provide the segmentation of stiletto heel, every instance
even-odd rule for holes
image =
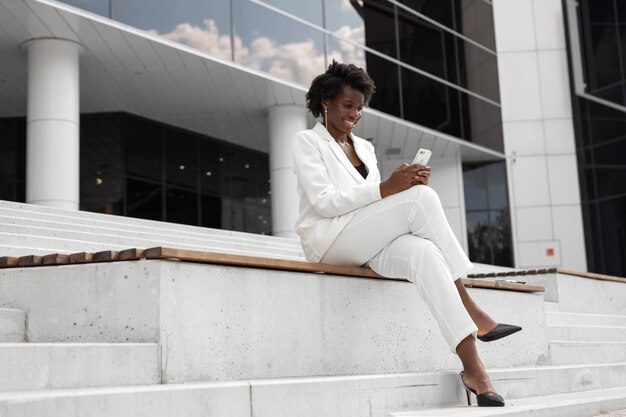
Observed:
[[[519,331],[523,329],[520,326],[498,323],[496,327],[487,333],[482,336],[476,337],[481,341],[485,342],[489,342],[497,340],[510,335]]]
[[[471,399],[470,392],[466,386],[464,386],[467,400],[468,406],[471,406]]]
[[[460,379],[465,389],[468,402],[468,406],[471,406],[470,392],[476,396],[477,400],[477,405],[480,407],[486,406],[487,407],[504,406],[505,404],[504,399],[498,394],[494,392],[488,392],[477,394],[475,390],[471,388],[466,385],[463,379],[464,372],[462,370],[460,373]]]

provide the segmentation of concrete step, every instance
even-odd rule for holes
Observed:
[[[529,416],[538,417],[592,417],[599,413],[622,408],[626,406],[626,386],[607,389],[536,397],[507,401],[507,406],[498,408],[468,406],[463,406],[390,413],[390,417],[455,417],[459,416],[468,417],[496,416],[517,417],[525,417]]]
[[[571,312],[562,312],[546,311],[546,324],[549,326],[615,326],[626,327],[626,315],[602,314],[577,313]]]
[[[158,345],[153,343],[138,344],[74,343],[0,343],[0,391],[89,387],[124,385],[156,384],[160,382]]]
[[[193,239],[211,238],[225,242],[234,242],[263,247],[270,247],[279,249],[301,251],[298,239],[294,238],[285,238],[232,231],[177,224],[164,222],[80,211],[72,211],[34,205],[4,201],[0,201],[0,222],[17,225],[31,224],[35,225],[60,228],[64,224],[79,230],[81,226],[123,231],[129,234],[140,233],[153,233]]]
[[[11,343],[24,342],[26,338],[26,315],[24,311],[18,309],[8,308],[0,308],[0,343]]]
[[[475,407],[459,407],[465,398],[456,372],[413,373],[335,377],[289,378],[227,382],[199,383],[61,390],[9,392],[0,393],[0,415],[18,417],[45,415],[49,417],[75,417],[87,415],[91,417],[120,416],[186,416],[271,417],[289,416],[308,417],[332,416],[353,417],[383,417],[402,410],[420,409],[445,405],[447,410],[466,412],[481,411]],[[496,388],[507,400],[508,406],[504,410],[516,412],[518,405],[530,400],[519,397],[535,397],[540,393],[554,395],[578,391],[575,395],[586,398],[589,389],[595,395],[626,385],[626,364],[612,365],[553,366],[495,370],[489,370]],[[609,384],[606,388],[598,389],[599,384]],[[549,416],[562,416],[570,414],[553,414]]]
[[[241,244],[230,244],[222,242],[201,242],[197,245],[184,243],[179,239],[174,240],[160,239],[150,240],[131,237],[113,237],[105,235],[94,235],[90,233],[77,233],[69,231],[59,231],[55,232],[40,230],[33,231],[29,228],[22,228],[22,232],[0,232],[0,256],[19,256],[31,254],[37,254],[41,255],[50,253],[95,252],[105,250],[121,250],[134,247],[145,248],[159,246],[173,247],[184,249],[211,251],[245,255],[272,257],[284,259],[303,260],[296,252],[282,252],[273,248],[265,248],[257,246],[249,246]],[[46,234],[57,234],[52,236]]]
[[[602,342],[600,341],[626,342],[626,327],[620,326],[548,326],[547,331],[549,339],[554,340],[581,341]]]
[[[586,364],[606,362],[621,362],[626,361],[626,342],[588,341],[574,341],[550,340],[550,357],[552,365],[565,364]]]
[[[66,218],[52,220],[47,218],[27,217],[6,213],[0,209],[0,230],[9,233],[14,232],[16,227],[26,227],[45,230],[51,233],[58,233],[62,231],[101,234],[113,237],[133,237],[145,239],[180,239],[195,244],[205,241],[212,242],[219,242],[257,246],[263,248],[272,248],[285,251],[297,251],[301,248],[292,240],[278,238],[274,241],[263,236],[260,240],[256,237],[261,235],[238,233],[230,236],[227,231],[216,229],[196,228],[192,230],[176,229],[177,224],[170,224],[166,229],[159,224],[153,225],[134,225],[130,223],[117,223],[115,218],[105,221],[94,219],[87,221],[66,216]]]

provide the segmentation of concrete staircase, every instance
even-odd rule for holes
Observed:
[[[478,346],[497,389],[507,399],[507,407],[488,410],[464,406],[465,395],[458,380],[459,360],[449,352],[426,308],[419,301],[411,283],[167,261],[147,260],[117,263],[0,269],[0,417],[63,416],[312,416],[570,416],[591,417],[602,411],[626,407],[626,284],[556,274],[526,275],[525,280],[546,285],[546,295],[469,288],[474,298],[500,321],[522,324],[524,331],[506,339]],[[77,213],[0,201],[0,256],[167,246],[302,260],[298,241],[81,212]]]

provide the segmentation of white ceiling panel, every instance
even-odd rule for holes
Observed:
[[[224,110],[222,106],[221,106],[218,93],[215,84],[206,67],[197,67],[187,68],[186,71],[197,91],[196,115],[210,115]]]
[[[261,103],[252,84],[250,75],[235,69],[228,70],[228,72],[234,87],[242,105],[242,109],[247,112],[252,111],[258,111],[258,109],[263,108]]]
[[[4,6],[4,2],[0,4],[0,31],[4,33],[7,39],[11,39],[13,46],[19,47],[21,43],[31,38],[31,35],[26,30],[23,25],[16,20]],[[4,47],[11,46],[4,43],[4,40],[0,45]]]
[[[264,108],[277,105],[276,97],[273,90],[270,85],[270,83],[267,79],[252,75],[250,76],[252,87],[254,88],[256,96],[258,97],[261,107]]]
[[[79,43],[79,38],[77,34],[66,22],[57,11],[40,3],[29,1],[27,4],[34,14],[38,17],[40,21],[45,22],[46,27],[50,28],[50,32],[54,34],[55,37],[72,40]]]
[[[116,57],[123,69],[130,71],[141,71],[146,67],[127,42],[122,34],[119,30],[102,25],[96,26],[96,31],[100,34],[101,38],[105,40],[108,47]]]
[[[274,92],[275,98],[276,96],[276,101],[278,105],[285,105],[294,104],[295,102],[291,93],[290,87],[286,85],[275,83],[271,83],[271,86]]]
[[[146,39],[141,37],[125,34],[123,35],[126,41],[140,60],[141,60],[142,64],[145,69],[160,68],[164,66],[160,58],[154,49],[152,43]]]
[[[242,105],[238,95],[237,94],[231,79],[228,73],[228,69],[223,65],[218,64],[211,62],[207,63],[207,68],[215,82],[215,86],[218,93],[221,107],[227,109],[240,109]]]
[[[55,37],[54,35],[32,11],[26,4],[21,1],[4,1],[3,5],[7,13],[20,23],[31,38]]]
[[[184,67],[184,63],[183,63],[177,50],[167,45],[165,45],[160,42],[152,41],[153,48],[159,57],[164,66],[167,68],[175,69]]]

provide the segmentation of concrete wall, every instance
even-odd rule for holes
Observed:
[[[433,319],[412,283],[200,264],[171,261],[138,261],[111,263],[0,270],[0,307],[19,308],[27,313],[27,337],[30,342],[119,342],[159,342],[161,350],[161,378],[165,382],[218,381],[286,377],[378,374],[460,369],[460,362],[445,343]],[[499,321],[521,324],[525,331],[493,344],[478,344],[484,361],[490,369],[546,363],[548,352],[542,295],[471,288],[471,295]],[[524,305],[524,315],[516,306]]]

